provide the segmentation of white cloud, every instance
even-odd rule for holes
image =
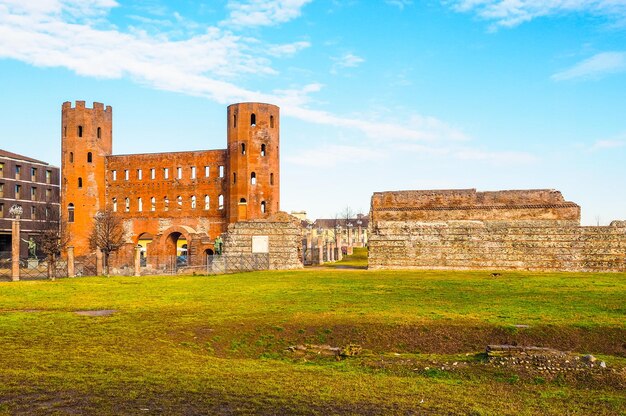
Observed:
[[[405,7],[413,4],[413,0],[385,0],[386,3],[393,6],[397,7],[401,10],[405,9],[403,8]]]
[[[249,0],[245,1],[229,0],[226,7],[230,10],[230,15],[228,19],[221,24],[225,26],[251,27],[255,26],[271,26],[287,22],[301,16],[301,9],[313,0]]]
[[[622,147],[626,146],[626,140],[599,140],[592,146],[592,150],[611,149]]]
[[[278,45],[270,45],[266,50],[269,55],[274,57],[291,56],[303,49],[308,48],[311,46],[310,42],[304,41],[299,41],[288,44]]]
[[[0,0],[0,58],[15,59],[38,67],[62,67],[84,76],[114,79],[127,77],[153,88],[205,97],[222,104],[245,101],[271,102],[281,106],[282,114],[315,124],[349,130],[350,134],[380,141],[388,140],[411,141],[463,140],[465,136],[461,131],[436,118],[417,115],[409,116],[400,124],[396,120],[382,121],[376,117],[345,117],[309,107],[312,95],[324,87],[317,82],[289,89],[266,92],[250,90],[237,85],[235,80],[244,75],[259,75],[274,76],[278,74],[268,56],[259,54],[261,40],[243,37],[217,27],[209,27],[203,34],[187,35],[183,40],[171,40],[166,33],[150,34],[144,31],[123,32],[106,23],[95,28],[90,22],[94,16],[105,18],[112,7],[118,4],[109,0],[52,0],[28,3],[15,0]],[[296,43],[276,46],[283,54],[307,47],[308,43]],[[342,62],[343,67],[357,65],[364,60],[349,53]],[[73,4],[81,5],[70,18],[63,10],[70,9]],[[286,4],[305,4],[301,1]]]
[[[595,55],[579,63],[568,69],[554,74],[551,78],[556,81],[562,81],[583,78],[596,78],[607,74],[626,71],[626,52],[603,52]]]
[[[356,67],[365,61],[364,59],[351,53],[346,53],[340,57],[332,58],[335,63],[334,68],[349,68]]]
[[[361,147],[342,145],[325,145],[293,154],[286,157],[286,162],[300,166],[317,167],[327,167],[348,164],[357,163],[357,164],[373,160],[380,159],[381,155],[380,151],[375,151],[365,146]]]
[[[441,0],[446,4],[450,5],[459,12],[473,12],[483,19],[494,21],[496,26],[507,27],[512,27],[539,17],[568,13],[579,12],[608,17],[612,20],[623,20],[626,16],[626,2],[622,0]]]

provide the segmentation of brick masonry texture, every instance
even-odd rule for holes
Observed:
[[[411,191],[375,193],[372,200],[369,247],[369,268],[377,269],[472,269],[556,271],[615,272],[626,272],[626,221],[615,221],[608,227],[584,227],[579,225],[580,208],[575,204],[565,201],[559,192],[549,190],[507,191],[479,193],[474,190],[453,190],[449,191]]]
[[[186,239],[188,262],[193,265],[202,264],[214,250],[214,239],[225,232],[229,224],[254,219],[266,218],[279,211],[280,180],[279,163],[279,132],[280,126],[279,107],[270,104],[256,103],[241,103],[230,105],[227,109],[226,149],[181,152],[123,155],[112,155],[112,108],[96,102],[92,108],[85,107],[85,101],[77,101],[74,107],[69,101],[62,105],[62,188],[61,196],[62,220],[70,233],[70,243],[77,257],[95,255],[88,242],[95,215],[99,210],[107,210],[115,213],[122,219],[125,231],[125,245],[111,260],[116,263],[128,262],[140,241],[144,244],[147,264],[154,266],[177,254],[177,240]]]

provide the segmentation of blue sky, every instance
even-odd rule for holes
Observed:
[[[60,109],[63,101],[100,101],[114,108],[114,154],[225,148],[226,105],[243,101],[269,102],[281,106],[281,209],[309,211],[309,218],[332,217],[347,206],[367,213],[372,192],[385,190],[471,188],[482,190],[554,188],[583,207],[583,224],[607,224],[613,219],[626,218],[626,0],[344,0],[229,0],[215,1],[31,0],[0,0],[0,148],[60,164]]]

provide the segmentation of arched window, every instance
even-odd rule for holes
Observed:
[[[169,209],[169,200],[167,196],[165,196],[164,199],[164,211],[168,211]]]
[[[117,212],[117,198],[112,198],[112,206],[113,212]]]
[[[83,128],[82,126],[78,126],[78,137],[83,137]]]
[[[261,203],[261,211],[262,213],[266,213],[266,203],[267,202],[263,201]]]
[[[182,207],[183,201],[182,196],[178,195],[180,196],[177,196],[177,204],[179,209],[183,208]]]
[[[242,143],[241,146],[241,154],[244,155],[246,154],[246,147],[245,143]]]
[[[274,177],[273,173],[270,173],[270,185],[273,185],[274,183]]]
[[[87,157],[87,161],[88,163],[92,163],[93,159],[92,154],[91,152],[88,152]]]
[[[78,188],[82,188],[83,184],[82,177],[79,177],[78,180]]]
[[[270,128],[274,128],[274,119],[273,115],[270,115]]]
[[[73,203],[69,203],[68,206],[68,222],[73,223],[74,221],[74,205]]]
[[[251,126],[256,126],[256,116],[253,112],[251,115]]]
[[[126,197],[128,198],[125,198],[125,212],[129,212],[130,210],[130,198]]]
[[[247,202],[245,198],[241,198],[239,202],[241,204],[246,204]]]
[[[205,210],[209,210],[210,206],[210,199],[209,195],[205,195],[204,200],[204,208]]]
[[[101,137],[101,129],[99,126],[97,129],[97,138],[100,139]]]
[[[237,176],[236,177],[236,172],[234,172],[233,175],[233,184],[237,183],[236,182]]]
[[[191,207],[192,209],[196,209],[196,197],[195,195],[191,197]]]
[[[74,162],[74,154],[75,153],[71,152],[69,154],[69,162],[72,163]]]
[[[218,200],[218,208],[219,210],[223,210],[224,208],[224,197],[223,195],[219,195]]]
[[[256,174],[257,173],[253,172],[251,174],[251,185],[256,185]]]
[[[267,145],[263,144],[261,146],[261,156],[266,156],[266,146]]]
[[[143,198],[139,197],[137,202],[138,204],[138,209],[136,209],[140,212],[141,212],[143,207],[142,203],[142,199]]]
[[[155,211],[156,209],[156,199],[155,197],[151,197],[151,211]]]

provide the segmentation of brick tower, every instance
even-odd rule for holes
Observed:
[[[280,125],[279,108],[275,105],[260,103],[237,103],[229,106],[227,110],[228,119],[227,126],[227,170],[228,188],[227,201],[228,207],[227,214],[229,223],[250,219],[264,218],[279,211],[280,180],[279,175],[279,129]]]
[[[112,153],[112,108],[101,103],[93,103],[93,108],[85,108],[85,101],[77,101],[74,108],[69,101],[62,104],[62,177],[61,208],[63,224],[67,224],[67,231],[71,237],[69,245],[74,247],[75,256],[82,256],[91,253],[88,240],[92,229],[93,219],[97,211],[105,209],[105,179],[106,157]]]

